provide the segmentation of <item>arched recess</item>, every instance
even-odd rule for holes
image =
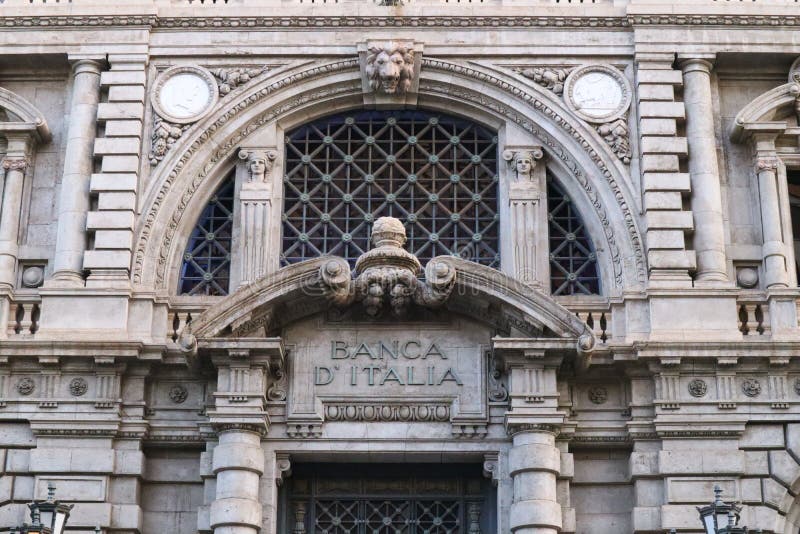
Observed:
[[[7,113],[5,118],[0,117],[0,122],[22,123],[36,130],[41,142],[45,143],[50,141],[52,137],[49,127],[42,113],[31,103],[21,96],[1,87],[0,88],[0,110],[4,110]]]
[[[488,68],[425,58],[420,76],[419,106],[459,113],[497,128],[512,123],[532,136],[531,141],[542,145],[549,165],[560,179],[566,191],[588,219],[608,294],[644,284],[646,269],[644,252],[624,168],[595,131],[570,114],[556,97],[537,85]],[[236,150],[264,126],[278,120],[285,129],[328,113],[364,106],[357,59],[349,59],[313,66],[290,66],[249,87],[243,88],[227,97],[228,106],[190,129],[156,170],[145,202],[144,216],[138,229],[133,269],[134,284],[166,293],[175,281],[175,269],[192,225],[215,188],[232,166]]]

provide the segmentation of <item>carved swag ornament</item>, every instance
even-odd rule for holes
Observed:
[[[456,270],[442,258],[434,258],[426,265],[424,282],[417,277],[422,268],[417,258],[402,248],[406,241],[406,233],[402,223],[394,217],[382,217],[374,222],[372,234],[373,249],[359,257],[355,266],[355,279],[351,275],[349,264],[343,258],[332,258],[320,268],[320,283],[324,294],[331,303],[338,307],[348,306],[354,302],[361,302],[368,316],[378,316],[387,305],[395,317],[403,317],[412,303],[426,307],[433,308],[441,306],[449,296],[455,284]]]

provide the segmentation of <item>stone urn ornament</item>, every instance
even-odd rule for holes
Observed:
[[[404,317],[412,303],[423,307],[434,308],[442,306],[451,293],[456,281],[456,269],[442,257],[432,258],[426,266],[424,282],[418,277],[422,268],[418,259],[402,247],[406,242],[406,231],[401,221],[392,217],[381,217],[374,222],[371,238],[374,248],[359,257],[355,265],[355,279],[351,273],[350,266],[344,258],[332,257],[320,268],[320,284],[324,295],[335,306],[344,307],[356,302],[361,302],[367,315],[377,318],[387,306],[395,317]]]

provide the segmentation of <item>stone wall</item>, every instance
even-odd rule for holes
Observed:
[[[486,475],[487,497],[462,518],[472,534],[701,532],[695,508],[711,501],[715,484],[743,506],[742,523],[771,533],[794,534],[800,526],[800,334],[788,175],[800,171],[800,16],[794,2],[694,2],[691,6],[653,0],[478,2],[297,2],[293,0],[62,2],[0,0],[0,388],[0,530],[28,521],[26,504],[55,484],[58,498],[73,504],[69,532],[271,534],[312,532],[288,494],[293,466],[334,464],[380,471],[383,464],[469,464]],[[328,257],[279,268],[287,132],[341,111],[422,109],[469,119],[496,133],[500,267],[496,270],[453,257],[439,258],[423,270],[404,249],[399,231],[384,220],[374,248],[354,264]],[[178,284],[187,241],[213,193],[228,179],[234,180],[232,283],[227,296],[180,296]],[[600,295],[551,295],[546,182],[556,181],[584,222],[598,266]],[[375,66],[382,55],[404,65],[398,72]]]

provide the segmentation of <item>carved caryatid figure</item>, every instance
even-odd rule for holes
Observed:
[[[513,164],[516,175],[517,182],[530,182],[534,179],[532,173],[537,161],[543,157],[542,149],[536,148],[529,150],[505,150],[502,157],[511,164]]]
[[[248,183],[266,183],[278,154],[272,150],[241,150],[238,157],[243,160],[247,160],[247,169],[249,174],[248,179]]]
[[[333,305],[344,307],[356,301],[363,303],[367,315],[378,316],[387,304],[394,315],[400,317],[404,315],[412,303],[427,307],[436,307],[442,305],[448,297],[455,284],[456,270],[443,258],[434,258],[425,266],[426,281],[422,282],[418,278],[421,267],[417,257],[402,248],[406,241],[405,227],[397,218],[382,217],[374,222],[372,237],[374,248],[357,259],[355,268],[356,278],[352,279],[348,263],[343,258],[332,258],[320,268],[320,281],[323,292]]]
[[[408,92],[411,88],[415,74],[414,63],[414,51],[410,44],[390,42],[368,46],[366,60],[366,73],[369,80],[370,88],[374,91],[389,94],[402,94]]]

